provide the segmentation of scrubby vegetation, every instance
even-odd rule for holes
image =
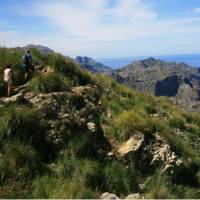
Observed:
[[[47,93],[53,91],[60,91],[68,88],[72,85],[81,85],[92,84],[95,82],[89,72],[81,70],[79,66],[70,58],[68,58],[56,53],[44,55],[35,49],[31,49],[33,60],[33,64],[35,68],[39,68],[41,70],[48,66],[55,72],[44,76],[39,75],[32,80],[31,84],[30,89],[36,92],[43,92]],[[14,74],[14,85],[16,86],[21,85],[25,83],[24,74],[25,72],[22,66],[23,64],[23,60],[22,58],[25,51],[19,48],[15,49],[0,48],[0,74],[2,74],[0,77],[0,96],[5,96],[6,92],[6,85],[3,79],[3,72],[6,65],[11,64]]]
[[[200,178],[200,161],[199,157],[200,137],[200,115],[184,111],[172,105],[168,98],[161,97],[157,98],[153,96],[139,93],[115,82],[111,78],[101,75],[92,75],[88,72],[84,71],[71,59],[58,54],[43,55],[36,50],[32,49],[34,63],[39,69],[32,79],[28,80],[27,93],[43,98],[51,92],[66,92],[66,96],[59,97],[58,102],[63,102],[62,106],[56,105],[57,114],[50,114],[51,104],[45,106],[48,114],[41,110],[36,109],[36,106],[25,102],[20,104],[10,103],[0,103],[0,198],[99,198],[100,194],[104,192],[114,193],[123,198],[132,193],[140,193],[147,198],[198,198],[200,194],[199,186]],[[121,159],[116,156],[109,158],[106,154],[139,132],[145,137],[153,140],[157,132],[166,140],[172,150],[183,162],[183,168],[175,174],[162,173],[161,167],[143,168],[137,163]],[[4,65],[11,63],[14,70],[15,86],[25,84],[24,73],[21,67],[21,59],[23,51],[19,49],[11,49],[1,48],[0,53],[0,73],[2,73]],[[95,86],[99,97],[97,101],[92,93],[88,92],[89,100],[84,100],[84,96],[87,91],[80,96],[75,96],[76,92],[80,94],[81,86]],[[56,132],[51,133],[53,138],[53,143],[49,138],[47,133],[50,126],[64,134],[62,143],[54,143]],[[0,80],[0,95],[5,95],[6,87],[1,77]],[[92,116],[88,110],[98,105],[101,109],[96,109]],[[68,102],[72,106],[65,111],[64,103]],[[60,110],[64,110],[65,116],[59,116]],[[64,126],[59,127],[59,121],[63,121]],[[90,99],[93,104],[86,106]],[[142,154],[136,154],[134,158],[138,158]],[[141,183],[145,185],[144,189],[140,188]],[[54,123],[48,124],[45,120],[49,121]],[[92,131],[87,130],[89,125]],[[92,125],[91,120],[97,124]],[[65,118],[66,114],[69,118]]]
[[[53,73],[52,73],[44,75],[40,74],[34,77],[31,81],[29,87],[31,91],[39,93],[46,93],[53,92],[66,91],[70,89],[73,84],[73,83],[68,80],[68,79]]]

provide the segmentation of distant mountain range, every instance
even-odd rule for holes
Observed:
[[[174,62],[181,63],[183,62],[191,66],[196,67],[200,67],[200,53],[195,53],[197,54],[188,54],[170,55],[152,56],[151,57],[168,62]],[[109,58],[105,58],[97,59],[97,61],[102,63],[105,65],[109,66],[113,69],[119,69],[133,62],[133,61],[137,61],[147,59],[149,58],[149,56],[143,56],[137,57],[131,56],[133,57],[127,57]]]
[[[158,96],[167,96],[171,97],[176,96],[183,96],[199,99],[199,94],[200,76],[199,69],[191,67],[184,63],[178,64],[175,62],[167,62],[159,60],[152,58],[134,62],[130,64],[115,72],[117,75],[121,77],[121,81],[130,87],[136,88],[138,90],[142,92],[149,92]]]
[[[139,91],[152,94],[156,96],[163,96],[174,97],[179,100],[179,104],[184,105],[191,105],[191,102],[196,102],[200,100],[200,69],[198,68],[191,67],[185,63],[167,62],[158,59],[152,58],[136,61],[118,70],[114,70],[98,62],[91,58],[85,57],[77,57],[75,60],[79,63],[85,68],[93,72],[99,72],[108,74],[120,83],[125,84],[130,87],[134,88]]]
[[[75,59],[76,62],[78,63],[84,68],[91,71],[91,72],[96,73],[100,72],[103,73],[107,74],[111,74],[113,70],[110,67],[106,66],[99,62],[97,62],[93,59],[89,57],[83,56],[85,57],[79,56],[78,55]]]

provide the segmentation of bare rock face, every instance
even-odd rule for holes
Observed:
[[[119,146],[118,151],[118,152],[120,156],[120,157],[124,157],[128,155],[129,153],[133,153],[137,151],[141,146],[144,140],[144,135],[142,133],[138,132],[136,133],[127,141]]]
[[[121,199],[119,197],[112,193],[104,192],[106,193],[103,193],[100,197],[100,199],[112,199],[110,200]]]

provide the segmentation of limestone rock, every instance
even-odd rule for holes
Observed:
[[[166,142],[164,138],[163,138],[158,134],[156,134],[156,142],[153,144],[151,149],[150,152],[152,154],[153,158],[151,162],[151,164],[156,166],[156,165],[160,164],[164,167],[162,167],[162,172],[170,172],[172,175],[174,171],[174,168],[180,167],[182,165],[182,161],[176,156],[174,152],[171,151],[170,147]]]
[[[100,197],[100,199],[113,199],[111,200],[117,199],[121,199],[119,197],[112,193],[104,192],[106,193],[103,193]]]
[[[8,103],[18,103],[24,100],[24,98],[23,94],[19,93],[19,94],[6,98],[2,99],[3,102]]]
[[[142,133],[138,132],[136,133],[127,141],[126,142],[119,146],[118,151],[119,155],[122,157],[123,157],[130,153],[130,152],[134,152],[138,150],[141,146],[144,140],[144,135]]]
[[[133,193],[135,194],[130,194],[124,199],[143,199],[145,197],[142,197],[140,193]]]
[[[94,123],[92,122],[88,122],[87,124],[88,130],[92,132],[93,134],[96,130],[96,127]]]

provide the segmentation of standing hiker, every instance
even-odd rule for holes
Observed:
[[[25,80],[27,80],[28,76],[30,73],[30,71],[34,72],[34,70],[32,64],[32,57],[30,52],[29,49],[23,57],[23,67],[25,70]]]
[[[7,96],[10,97],[11,95],[11,93],[13,89],[13,82],[12,78],[13,80],[13,75],[10,63],[9,65],[7,65],[5,70],[4,71],[4,81],[7,82],[7,88],[8,88],[7,92]]]

